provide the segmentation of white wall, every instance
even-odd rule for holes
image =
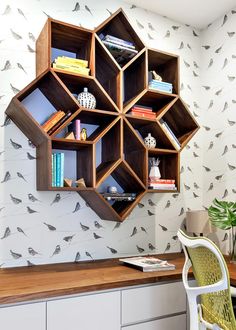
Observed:
[[[16,93],[15,88],[20,90],[35,78],[35,51],[35,43],[32,34],[36,39],[44,24],[48,15],[56,19],[90,28],[94,28],[109,16],[109,11],[114,13],[120,6],[124,9],[137,32],[148,46],[180,55],[181,63],[181,95],[200,124],[204,123],[204,109],[201,105],[202,90],[200,80],[201,54],[201,45],[200,38],[193,35],[193,29],[139,8],[134,8],[119,1],[94,0],[80,1],[80,11],[73,11],[76,1],[17,0],[19,1],[2,0],[0,4],[0,163],[0,261],[1,267],[21,266],[31,263],[37,264],[74,261],[76,254],[80,252],[81,260],[90,259],[89,254],[95,259],[115,257],[139,253],[137,247],[144,249],[144,253],[155,252],[159,253],[177,251],[181,250],[175,236],[180,224],[184,220],[186,210],[202,208],[203,189],[202,166],[203,157],[202,128],[181,154],[181,194],[148,194],[135,209],[126,221],[120,225],[113,222],[103,221],[89,208],[85,204],[78,194],[73,192],[61,193],[59,202],[53,203],[56,192],[36,192],[35,159],[28,159],[29,155],[35,157],[35,149],[29,144],[27,139],[13,123],[4,126],[4,112],[11,99]],[[29,252],[29,247],[38,252],[34,257]],[[74,236],[69,243],[63,239],[68,236]],[[56,230],[49,230],[45,223],[54,226]],[[80,223],[89,227],[87,231],[82,230]],[[81,207],[77,212],[73,212],[78,202]],[[32,195],[38,199],[34,202],[28,198]],[[118,252],[114,255],[109,248],[114,248]],[[14,197],[20,200],[18,204],[13,203]],[[98,239],[94,239],[94,233],[102,237]],[[97,229],[95,221],[103,227]],[[59,253],[53,255],[57,245]],[[85,9],[85,5],[90,9],[91,13]],[[150,249],[150,244],[155,247],[155,250]],[[30,209],[37,212],[29,213]],[[10,65],[5,66],[9,60]],[[132,235],[133,231],[138,233]]]

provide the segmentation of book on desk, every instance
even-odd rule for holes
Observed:
[[[119,261],[123,262],[124,265],[127,266],[140,270],[144,272],[160,271],[173,270],[176,268],[174,264],[169,264],[166,260],[162,260],[155,257],[131,257],[127,258],[119,259]]]

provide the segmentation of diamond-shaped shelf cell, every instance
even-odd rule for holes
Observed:
[[[100,42],[98,37],[96,35],[95,50],[95,74],[96,78],[111,98],[117,105],[118,106],[120,106],[121,101],[120,100],[120,92],[119,94],[120,86],[120,70],[112,58],[106,51],[103,46]]]
[[[130,123],[126,120],[125,120],[123,125],[124,143],[124,158],[125,160],[136,174],[142,182],[146,185],[147,183],[147,150],[143,143],[143,141],[140,137],[136,132]]]
[[[179,92],[179,57],[176,55],[163,52],[152,49],[147,49],[148,55],[148,82],[150,83],[152,79],[154,79],[158,77],[154,75],[156,74],[162,78],[162,81],[167,83],[172,84],[172,93],[174,94],[178,94]],[[150,89],[152,89],[151,86]]]
[[[125,66],[123,72],[123,84],[124,88],[123,93],[123,103],[124,109],[131,101],[135,100],[138,95],[142,92],[143,92],[147,85],[146,82],[146,53],[144,50],[142,53],[134,58],[131,63]]]
[[[121,120],[117,118],[118,119],[111,124],[107,129],[105,129],[96,144],[96,187],[103,181],[105,177],[109,175],[120,161],[122,154],[122,143],[121,139],[122,133],[122,125]]]
[[[149,149],[148,152],[148,172],[150,175],[151,166],[154,159],[159,161],[159,165],[158,165],[161,177],[161,179],[170,180],[172,180],[172,182],[176,187],[177,188],[173,190],[155,189],[148,189],[149,192],[166,192],[171,191],[169,192],[179,191],[179,167],[180,155],[177,151],[160,149]]]
[[[120,9],[98,27],[95,31],[100,39],[104,46],[121,68],[125,65],[144,48],[144,45],[132,27],[123,11]]]
[[[37,146],[47,137],[45,123],[52,115],[56,115],[58,111],[62,111],[65,113],[75,113],[78,109],[78,104],[71,95],[66,92],[63,86],[54,73],[48,71],[37,78],[13,98],[7,110],[8,115],[12,118],[21,129],[26,136],[32,141],[35,146]],[[18,111],[14,111],[14,109],[19,109]]]
[[[87,108],[87,104],[86,99],[82,102],[79,103],[77,99],[78,95],[84,91],[84,88],[87,88],[89,93],[90,93],[95,97],[96,101],[96,109],[100,110],[104,110],[117,112],[119,111],[116,105],[100,84],[92,77],[84,77],[72,74],[69,74],[61,72],[57,74],[63,83],[74,97],[74,98],[78,103],[78,105],[82,107]]]
[[[36,68],[37,74],[39,74],[49,67],[53,66],[53,63],[58,56],[63,56],[80,59],[84,60],[88,62],[88,66],[90,70],[89,74],[94,74],[94,65],[92,61],[94,56],[93,35],[93,31],[92,31],[62,22],[49,18],[42,31],[37,41],[36,48],[37,46],[37,57],[41,59],[37,63]],[[54,71],[61,70],[60,65]],[[63,70],[67,70],[64,67]],[[45,50],[49,50],[48,52]]]
[[[105,178],[101,183],[97,189],[97,192],[101,194],[102,197],[107,209],[111,209],[116,216],[116,220],[119,221],[125,219],[138,202],[145,192],[145,187],[128,164],[124,161],[116,165],[116,166],[113,170],[110,175]],[[116,187],[118,193],[127,193],[134,194],[133,200],[129,201],[127,199],[121,200],[109,200],[111,201],[105,199],[103,194],[107,192],[108,187],[112,187]]]
[[[169,130],[171,136],[178,140],[179,143],[182,149],[197,131],[199,127],[197,123],[182,100],[177,98],[177,101],[168,109],[162,113],[158,116],[158,120],[163,123],[164,122],[168,129],[167,134]]]
[[[110,127],[112,127],[114,120],[116,123],[117,119],[118,113],[99,110],[82,109],[84,110],[79,110],[70,117],[53,135],[58,138],[61,138],[82,140],[97,142],[102,135],[104,134],[104,130],[109,130]]]

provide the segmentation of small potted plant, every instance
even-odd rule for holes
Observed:
[[[220,201],[215,198],[212,205],[209,207],[208,211],[209,219],[214,226],[224,230],[228,230],[231,229],[231,236],[232,240],[231,242],[230,261],[232,262],[236,262],[236,250],[235,252],[236,244],[236,234],[234,228],[235,226],[236,228],[236,202]]]

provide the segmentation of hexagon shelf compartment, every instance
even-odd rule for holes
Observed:
[[[175,55],[152,49],[146,48],[132,27],[121,8],[93,31],[62,22],[49,18],[40,34],[36,44],[36,66],[37,78],[14,97],[5,112],[37,148],[37,190],[77,191],[97,214],[104,220],[123,221],[147,192],[168,192],[179,191],[180,179],[179,166],[180,152],[197,131],[199,126],[179,96],[179,58]],[[161,161],[159,167],[162,179],[175,181],[176,190],[149,189],[149,174],[151,161],[157,158]],[[86,86],[96,99],[96,109],[88,109],[80,105],[77,97]],[[105,194],[108,186],[116,186],[119,196],[132,195],[132,199],[109,199]],[[63,171],[60,172],[60,187],[55,180],[55,173],[52,169],[62,154],[64,158]],[[80,128],[87,128],[87,138],[83,140],[73,133],[74,128],[79,121]],[[144,143],[144,138],[150,133],[156,140],[156,148],[148,148]],[[52,130],[45,129],[45,123],[62,114],[60,122],[55,122]],[[76,186],[75,182],[83,178],[85,185]],[[63,178],[71,179],[72,185],[68,184],[68,180],[63,184]],[[162,77],[163,84],[158,81],[158,75]],[[160,89],[164,84],[167,89]],[[59,64],[58,58],[62,59]]]

